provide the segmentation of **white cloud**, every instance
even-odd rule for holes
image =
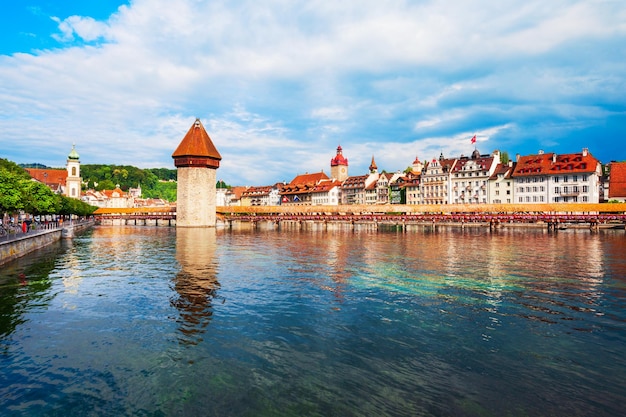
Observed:
[[[61,164],[74,141],[84,160],[111,163],[123,159],[136,165],[171,166],[171,153],[197,115],[201,118],[224,158],[218,175],[230,182],[266,183],[291,178],[299,171],[325,170],[339,143],[351,162],[351,173],[368,167],[373,152],[387,170],[405,169],[417,154],[428,159],[443,154],[468,153],[463,138],[476,128],[481,146],[501,147],[497,142],[520,143],[524,131],[568,132],[600,124],[624,107],[623,89],[625,72],[626,8],[613,1],[487,1],[467,2],[345,1],[313,0],[309,2],[253,1],[137,0],[121,8],[105,22],[81,15],[57,20],[59,33],[53,34],[66,48],[0,57],[0,149],[13,149],[5,155],[20,162],[56,160]],[[27,150],[45,148],[52,140],[60,146],[37,158]]]
[[[61,42],[71,41],[75,39],[74,35],[88,42],[94,41],[105,37],[108,31],[108,27],[105,23],[97,21],[91,17],[71,16],[62,21],[56,17],[52,17],[52,20],[58,23],[61,35],[53,34],[53,38]]]

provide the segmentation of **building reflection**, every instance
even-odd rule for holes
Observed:
[[[176,228],[176,258],[180,266],[180,270],[176,275],[173,284],[175,292],[170,302],[179,312],[178,320],[180,333],[179,339],[182,344],[196,344],[202,340],[202,336],[210,322],[213,314],[213,304],[216,298],[220,285],[217,279],[216,232],[215,228]]]

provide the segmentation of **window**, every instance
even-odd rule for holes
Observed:
[[[560,187],[555,187],[554,192],[556,194],[560,194]]]
[[[588,180],[588,177],[585,173],[582,177],[582,181],[585,182],[589,181]]]
[[[573,182],[577,182],[578,181],[578,177],[579,176],[575,175],[573,177]]]
[[[72,167],[71,173],[72,171],[72,176],[76,176],[76,167]]]
[[[584,193],[588,193],[589,189],[589,187],[587,186],[582,186],[582,192]]]
[[[557,176],[554,177],[554,182],[557,183],[559,182],[559,177]]]

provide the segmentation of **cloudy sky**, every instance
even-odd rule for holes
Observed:
[[[475,149],[469,139],[477,134],[477,149],[486,154],[498,149],[512,156],[545,152],[572,153],[587,147],[600,161],[626,160],[626,3],[622,0],[431,0],[399,1],[371,0],[229,0],[17,0],[4,3],[0,21],[0,157],[19,163],[37,162],[62,168],[74,142],[83,162],[174,168],[171,154],[196,118],[200,118],[223,158],[217,177],[233,185],[262,185],[291,180],[299,173],[329,171],[329,162],[341,144],[352,175],[364,175],[373,155],[380,170],[404,170],[414,159],[429,160],[443,152],[446,157],[468,155]]]

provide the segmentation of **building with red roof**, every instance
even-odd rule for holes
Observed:
[[[329,180],[329,178],[322,170],[322,172],[310,174],[308,173],[298,175],[288,184],[283,185],[280,191],[281,201],[282,205],[312,205],[312,191],[319,185],[321,181]]]
[[[610,162],[609,184],[608,189],[608,200],[611,201],[611,200],[615,201],[626,202],[626,162]]]
[[[540,152],[536,155],[518,156],[516,165],[513,172],[515,203],[550,203],[567,202],[600,203],[600,188],[602,171],[600,162],[585,148],[580,153],[562,154]]]
[[[348,176],[348,159],[343,156],[343,151],[341,146],[338,146],[336,156],[331,159],[330,166],[330,173],[331,177],[340,181],[344,181]]]
[[[510,204],[514,202],[514,188],[512,175],[515,164],[512,160],[505,164],[499,163],[495,169],[488,182],[488,202],[492,204]]]
[[[54,193],[61,194],[77,199],[81,199],[81,192],[82,180],[80,176],[80,161],[74,145],[68,156],[65,169],[59,169],[47,168],[43,169],[37,168],[25,168],[31,178],[42,183],[50,188]]]
[[[311,192],[311,203],[313,206],[324,205],[330,205],[335,206],[340,203],[340,188],[342,183],[337,179],[332,178],[327,180],[322,180],[315,186]]]

